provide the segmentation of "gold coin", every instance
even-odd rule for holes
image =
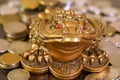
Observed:
[[[20,62],[19,55],[17,54],[6,53],[0,56],[0,62],[3,67],[3,68],[7,69],[11,69],[19,66],[19,60]]]
[[[28,0],[30,1],[26,0],[21,0],[21,3],[24,8],[29,9],[34,9],[38,7],[39,7],[39,3],[38,0]]]
[[[111,35],[115,34],[116,30],[114,27],[110,26],[107,27],[106,26],[104,31],[106,36],[113,36]]]
[[[29,80],[30,76],[30,74],[27,70],[23,69],[15,69],[11,71],[10,71],[7,76],[8,80]]]
[[[31,49],[32,45],[31,43],[22,41],[15,41],[11,43],[8,48],[8,51],[12,53],[22,54],[26,51],[30,49]]]
[[[9,44],[9,42],[8,41],[4,39],[0,39],[0,45],[1,43],[0,48],[0,53],[6,52],[8,48]]]
[[[49,6],[53,6],[55,5],[60,1],[56,0],[39,0],[39,3],[42,5]]]
[[[27,29],[27,28],[26,24],[22,23],[18,21],[12,21],[14,22],[10,22],[3,26],[5,27],[3,28],[6,33],[14,36],[24,35],[26,33]]]

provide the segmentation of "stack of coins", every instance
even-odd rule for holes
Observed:
[[[6,31],[6,36],[9,41],[18,40],[24,40],[27,34],[28,34],[28,30],[26,24],[16,21],[12,22],[10,22],[5,25],[4,28],[5,33]]]

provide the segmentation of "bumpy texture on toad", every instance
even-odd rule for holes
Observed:
[[[32,23],[30,27],[33,29],[31,29],[30,38],[33,39],[32,35],[33,36],[34,34],[34,38],[35,40],[35,37],[37,42],[40,36],[40,39],[44,42],[51,42],[55,41],[60,42],[81,42],[83,40],[94,41],[98,41],[101,37],[103,34],[103,28],[104,30],[103,24],[99,21],[95,19],[89,19],[82,15],[78,14],[74,14],[74,12],[72,11],[68,11],[61,10],[57,11],[52,13],[54,14],[48,14],[46,18],[42,19],[38,18],[32,20]],[[36,31],[35,29],[36,27]]]

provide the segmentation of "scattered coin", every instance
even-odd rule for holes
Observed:
[[[117,9],[111,6],[106,7],[102,8],[102,13],[108,16],[114,16],[118,14],[118,13]]]
[[[19,55],[17,54],[6,53],[0,56],[0,63],[2,68],[6,69],[10,69],[15,68],[19,66],[19,60],[20,62]]]
[[[107,27],[106,26],[104,32],[106,36],[111,36],[115,34],[116,30],[114,27],[110,26]]]
[[[116,45],[116,47],[118,47],[119,49],[120,45],[120,35],[118,34],[113,35],[115,36],[110,37],[106,37],[107,39]]]
[[[30,76],[30,74],[27,70],[23,69],[15,69],[11,71],[10,71],[7,76],[8,80],[29,80]]]
[[[97,6],[101,8],[108,7],[108,6],[112,6],[112,3],[110,1],[106,0],[101,0],[99,1],[94,1],[93,3]]]
[[[1,38],[0,41],[0,45],[1,43],[0,48],[0,53],[3,53],[7,51],[8,49],[8,47],[10,43],[6,40]]]
[[[104,78],[104,80],[112,80],[116,79],[119,75],[119,73],[116,68],[112,67],[114,66],[109,66],[108,69],[107,74]]]
[[[120,58],[120,51],[115,51],[114,49],[114,53],[109,54],[110,63],[114,66],[119,67],[120,69],[120,60],[119,62]]]
[[[8,51],[12,53],[22,54],[26,51],[30,49],[32,46],[32,44],[28,42],[20,41],[15,41],[11,43],[8,48]]]
[[[8,0],[7,4],[9,4],[7,5],[13,7],[17,7],[21,6],[21,1],[19,0]]]
[[[117,21],[110,24],[110,25],[114,27],[119,33],[120,31],[120,21]]]
[[[94,5],[89,5],[88,8],[89,11],[94,13],[98,15],[99,14],[101,14],[101,12],[100,8]]]
[[[4,5],[0,6],[0,14],[3,15],[10,15],[19,13],[19,9],[16,7],[11,7],[7,5]]]

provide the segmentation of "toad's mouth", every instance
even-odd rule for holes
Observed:
[[[82,49],[86,48],[92,44],[93,43],[87,42],[79,42],[75,43],[73,42],[69,42],[63,43],[58,42],[54,43],[49,44],[49,46],[48,46],[51,50],[51,48],[58,52],[62,53],[69,54],[81,51]]]

